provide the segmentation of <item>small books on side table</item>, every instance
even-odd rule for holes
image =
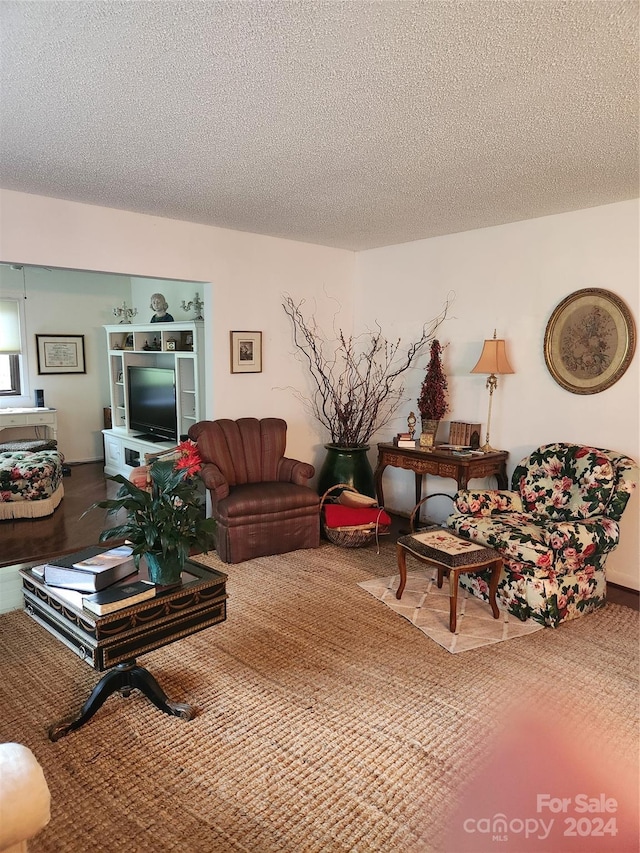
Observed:
[[[82,603],[85,608],[98,615],[105,615],[140,602],[155,596],[156,592],[155,585],[148,581],[134,581],[132,582],[110,587],[88,596],[83,596]]]
[[[468,446],[475,449],[479,447],[480,443],[481,425],[476,423],[472,423],[453,421],[450,423],[449,444],[454,446],[459,445]]]
[[[403,447],[416,449],[417,445],[417,441],[412,438],[410,433],[398,433],[393,439],[393,444],[398,447]]]
[[[80,552],[53,559],[44,565],[44,580],[46,584],[87,592],[97,592],[137,571],[132,556],[132,547],[126,546],[108,549],[97,546],[92,546]]]

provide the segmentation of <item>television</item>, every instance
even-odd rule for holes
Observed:
[[[128,370],[128,395],[129,429],[140,430],[141,434],[134,437],[153,442],[167,441],[177,442],[176,382],[174,369],[129,365]]]

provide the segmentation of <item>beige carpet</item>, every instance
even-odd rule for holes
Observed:
[[[448,578],[444,578],[442,589],[437,588],[437,569],[425,568],[407,573],[407,581],[401,600],[396,599],[395,593],[399,584],[399,575],[361,582],[359,586],[379,600],[394,612],[402,616],[429,637],[451,653],[458,653],[530,634],[543,629],[543,626],[533,620],[522,621],[502,610],[498,619],[494,619],[489,605],[471,595],[460,586],[458,593],[456,631],[453,635],[449,629],[450,600]]]
[[[19,610],[0,616],[0,740],[26,743],[40,760],[53,795],[52,821],[29,845],[30,853],[347,853],[458,853],[445,836],[462,825],[455,813],[467,785],[494,751],[510,721],[526,718],[516,707],[538,708],[547,739],[571,727],[565,742],[579,747],[581,760],[568,762],[556,746],[547,754],[545,735],[523,736],[512,752],[514,767],[482,791],[495,797],[489,815],[505,810],[504,797],[526,783],[528,757],[544,756],[552,791],[567,789],[557,775],[569,766],[580,767],[592,745],[601,754],[638,759],[638,612],[614,605],[554,630],[542,630],[526,638],[452,655],[361,590],[357,583],[394,574],[395,545],[385,541],[378,556],[373,548],[350,550],[324,544],[321,548],[224,567],[213,554],[204,559],[228,573],[228,620],[140,658],[174,701],[196,704],[199,713],[190,723],[161,713],[136,690],[128,698],[112,695],[89,723],[54,744],[46,738],[49,724],[80,709],[100,675]],[[616,781],[586,780],[587,789],[618,797]],[[632,811],[620,808],[618,823],[634,818]],[[523,807],[512,816],[529,816]]]

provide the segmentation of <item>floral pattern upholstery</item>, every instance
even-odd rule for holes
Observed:
[[[0,452],[0,502],[25,501],[38,501],[51,497],[61,483],[63,476],[62,466],[64,457],[56,450],[43,450],[34,452],[22,451],[8,451]]]
[[[517,465],[512,476],[512,490],[460,491],[454,497],[454,512],[447,520],[447,526],[463,537],[495,548],[503,558],[504,566],[498,589],[499,598],[509,611],[522,619],[532,618],[553,628],[566,620],[573,619],[604,605],[606,598],[605,560],[619,542],[619,522],[635,484],[636,463],[622,454],[602,449],[562,443],[542,446]],[[461,583],[474,594],[488,600],[487,577],[461,576]]]

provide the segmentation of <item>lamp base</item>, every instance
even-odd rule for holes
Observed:
[[[488,442],[478,448],[484,453],[495,452],[501,452],[495,448],[493,448]]]

